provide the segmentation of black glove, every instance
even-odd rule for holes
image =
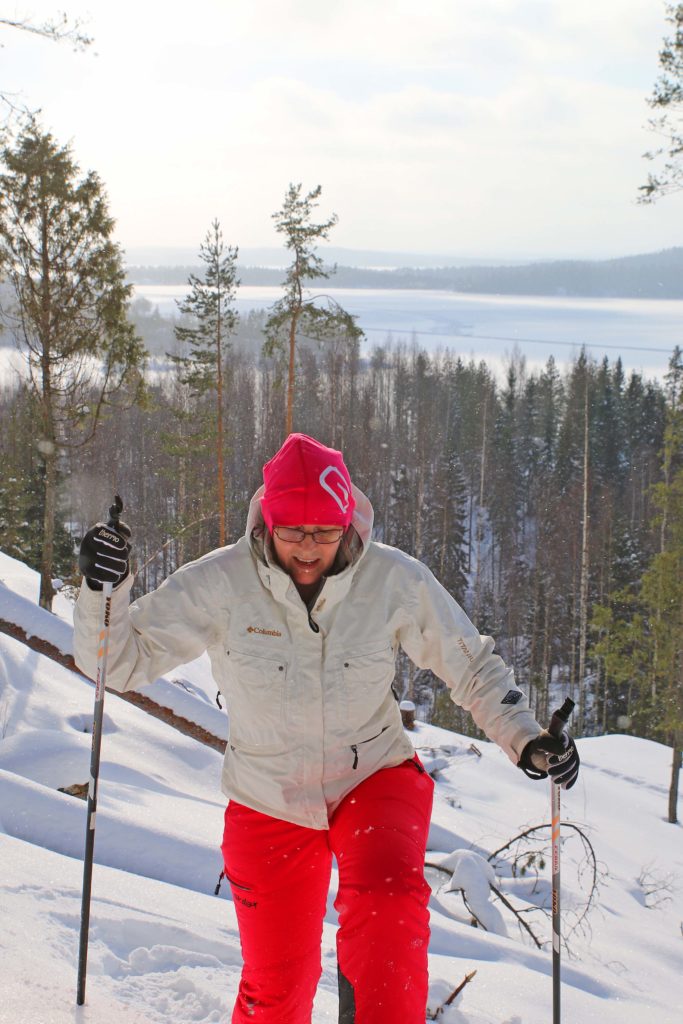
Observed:
[[[559,737],[553,736],[548,730],[544,730],[525,746],[518,764],[528,777],[535,779],[545,779],[550,775],[554,782],[569,790],[577,780],[580,764],[580,759],[574,740],[567,732],[563,732]]]
[[[81,543],[79,557],[79,567],[91,590],[101,591],[103,583],[112,583],[115,589],[129,574],[129,560],[131,548],[130,542],[131,530],[124,522],[118,520],[115,526],[99,522],[85,534]]]

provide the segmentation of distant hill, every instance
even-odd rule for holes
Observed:
[[[339,288],[432,289],[483,294],[563,296],[582,297],[683,299],[683,246],[655,253],[629,256],[605,260],[560,260],[532,262],[523,264],[427,266],[410,266],[382,269],[377,267],[340,265],[329,283]],[[128,267],[128,277],[134,284],[182,284],[199,267],[189,263],[175,266],[139,265]],[[276,285],[282,282],[282,268],[271,265],[240,265],[239,277],[243,285]],[[374,255],[395,256],[387,253]]]
[[[385,269],[395,269],[403,267],[436,268],[446,266],[478,266],[489,265],[493,262],[503,264],[528,262],[523,258],[512,260],[468,257],[451,253],[399,252],[380,250],[351,249],[332,246],[320,246],[318,252],[326,263],[356,268]],[[132,266],[137,266],[166,268],[193,265],[197,262],[197,249],[188,247],[137,246],[126,249],[126,262]],[[288,255],[284,247],[239,247],[239,262],[247,267],[284,268],[288,262]]]

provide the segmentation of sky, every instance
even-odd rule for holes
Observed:
[[[214,0],[98,3],[64,0],[68,17],[81,20],[95,43],[84,53],[1,27],[0,89],[42,112],[42,123],[62,143],[71,143],[81,168],[97,170],[105,183],[122,246],[198,246],[214,217],[220,220],[227,241],[242,247],[278,245],[271,215],[280,205],[290,181],[323,188],[320,216],[339,215],[330,242],[348,248],[435,253],[474,258],[610,257],[683,245],[683,196],[672,196],[646,207],[635,202],[651,166],[642,154],[657,143],[645,125],[651,113],[646,103],[658,73],[658,54],[666,29],[664,0],[423,0],[418,4],[402,0]],[[60,10],[51,0],[4,2],[0,17],[32,16],[37,23]]]
[[[89,681],[0,631],[0,957],[2,984],[0,1024],[229,1024],[242,964],[235,912],[227,882],[215,897],[225,800],[219,789],[221,755],[110,692],[106,693],[99,779],[85,1007],[76,1010],[76,977],[86,811],[84,802],[57,790],[88,779],[95,688]],[[409,736],[436,782],[425,873],[430,884],[429,1005],[433,1012],[474,969],[477,975],[438,1019],[441,1024],[537,1024],[552,1017],[550,921],[539,909],[551,905],[548,784],[529,781],[496,745],[419,722]],[[572,952],[562,954],[562,1018],[570,1024],[680,1024],[680,880],[683,862],[680,828],[665,821],[672,748],[630,735],[579,738],[582,765],[577,785],[562,795],[562,933]],[[38,607],[39,574],[0,551],[0,616],[67,653],[72,650],[72,605],[62,592],[56,596],[53,615]],[[226,712],[217,710],[207,654],[145,688],[148,698],[224,737],[227,732]],[[322,973],[312,1016],[313,1024],[332,1024],[338,1020],[335,897],[339,875],[334,865],[323,930]],[[521,859],[545,847],[543,859],[513,872],[512,850],[495,857],[495,886],[521,913],[543,947],[538,950],[503,904],[490,896],[488,856],[527,829],[542,842],[514,848]],[[597,892],[587,918],[580,925],[593,873],[577,828],[588,838],[597,859]],[[470,927],[471,910],[488,929]],[[467,908],[457,887],[466,889]]]

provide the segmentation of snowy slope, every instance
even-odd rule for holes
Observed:
[[[53,615],[38,606],[40,574],[0,551],[0,620],[5,620],[21,627],[29,637],[38,637],[47,641],[65,655],[73,655],[73,604],[63,593],[57,593],[53,603]],[[212,680],[208,655],[204,655],[189,664],[179,666],[171,673],[158,679],[144,690],[145,695],[163,707],[169,708],[177,714],[194,722],[221,739],[227,739],[228,725],[226,714],[216,703],[216,687]]]
[[[75,994],[85,803],[57,791],[58,787],[87,780],[94,688],[89,682],[0,633],[0,980],[0,1024],[74,1024],[154,1024],[197,1021],[228,1023],[239,977],[240,948],[229,890],[215,897],[224,801],[219,790],[220,756],[111,694],[106,697],[86,1007],[76,1010]],[[608,737],[580,742],[584,764],[580,782],[563,800],[564,816],[583,828],[593,843],[604,877],[588,927],[570,939],[572,955],[563,957],[563,1019],[582,1024],[640,1024],[652,1014],[659,1024],[674,1024],[680,1012],[683,832],[664,821],[671,752],[663,746],[630,737]],[[446,1024],[539,1024],[551,1017],[551,971],[547,920],[537,911],[526,915],[545,943],[539,951],[498,902],[508,937],[472,928],[460,894],[440,890],[433,895],[430,974],[435,1002],[475,968],[478,975],[441,1019]],[[434,862],[458,849],[487,856],[516,834],[547,819],[548,787],[526,780],[494,745],[477,742],[478,756],[466,738],[423,724],[411,736],[426,763],[440,759],[428,856]],[[323,974],[314,1011],[313,1024],[337,1022],[333,878],[323,940]],[[508,862],[498,860],[497,885],[517,905],[529,908],[548,900],[548,868],[513,879]],[[581,844],[568,837],[563,858],[563,899],[569,924],[582,907],[585,892],[576,870]],[[638,877],[663,883],[669,901],[651,908]],[[194,700],[200,713],[214,684],[200,678]],[[15,606],[11,581],[0,571],[6,587],[2,617]],[[448,879],[442,872],[429,873],[436,890]]]

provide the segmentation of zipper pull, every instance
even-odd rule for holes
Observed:
[[[357,745],[353,744],[355,745],[351,745],[351,749],[354,753],[354,761],[352,767],[353,769],[357,769],[359,760],[358,751]]]

